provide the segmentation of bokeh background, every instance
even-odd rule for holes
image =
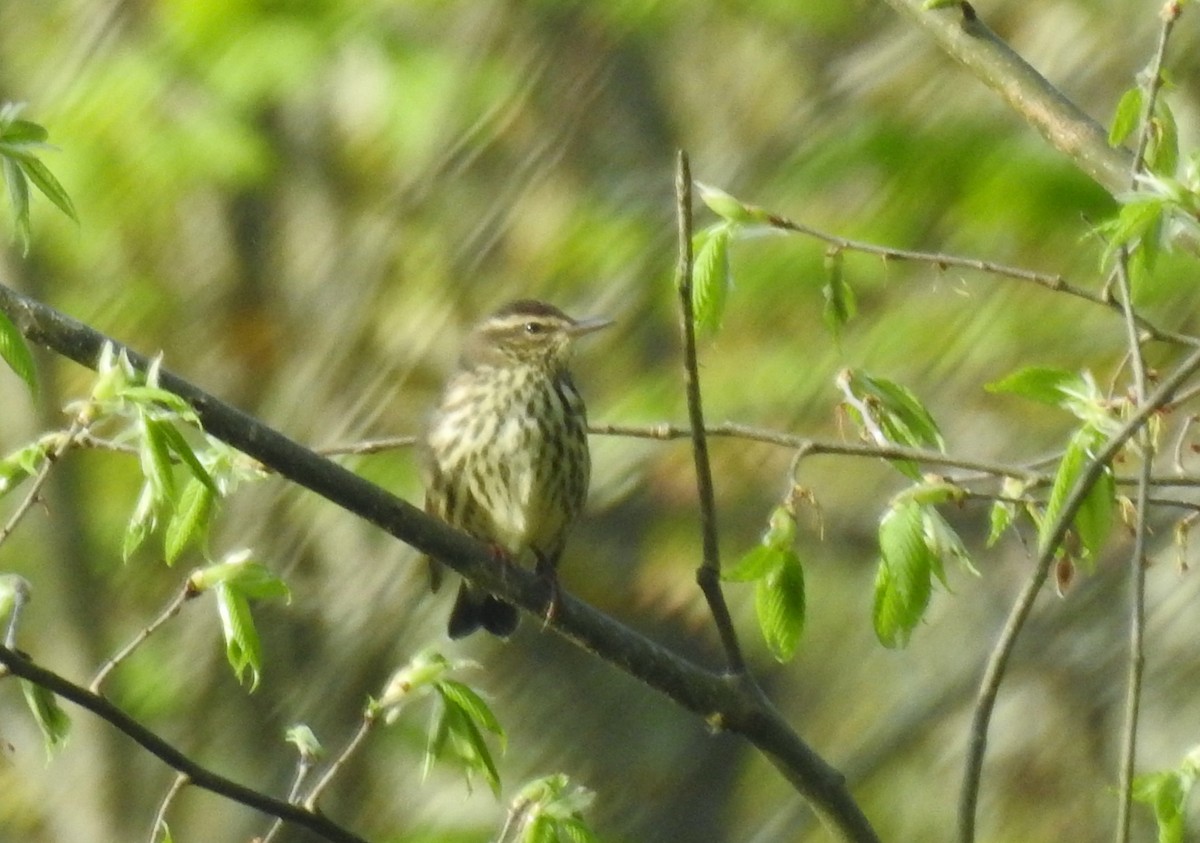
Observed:
[[[595,421],[631,424],[684,420],[672,271],[674,151],[687,148],[697,178],[828,232],[899,247],[964,254],[1056,273],[1096,290],[1099,246],[1088,227],[1114,213],[1115,202],[883,3],[865,0],[593,2],[462,0],[42,0],[0,4],[0,96],[23,102],[61,148],[46,158],[79,207],[78,227],[35,199],[33,250],[0,250],[3,279],[149,354],[162,349],[168,367],[297,439],[318,447],[418,431],[470,323],[507,299],[536,295],[579,315],[610,314],[619,324],[588,342],[575,368]],[[259,608],[267,664],[261,688],[248,695],[225,665],[213,604],[197,600],[113,677],[112,698],[187,752],[241,781],[283,794],[293,768],[283,730],[301,720],[337,748],[390,671],[428,643],[482,663],[473,677],[509,730],[505,798],[530,777],[560,770],[597,793],[593,824],[606,841],[800,842],[828,836],[774,770],[738,739],[717,735],[649,690],[527,622],[510,643],[443,640],[449,596],[428,597],[413,551],[311,495],[266,479],[225,502],[210,544],[216,555],[246,545],[291,584],[293,603]],[[841,435],[833,376],[856,365],[910,386],[940,420],[952,453],[1018,462],[1050,454],[1071,420],[981,387],[1022,365],[1087,366],[1105,383],[1122,357],[1123,331],[1114,313],[1016,281],[847,255],[861,314],[836,343],[821,323],[822,245],[801,238],[767,237],[735,244],[733,288],[723,329],[700,348],[708,416],[836,440]],[[806,740],[844,772],[881,835],[888,840],[951,840],[969,715],[982,661],[1031,562],[1018,540],[984,550],[985,508],[951,510],[983,576],[954,571],[906,651],[881,649],[869,624],[878,517],[903,480],[883,464],[825,456],[806,463],[800,478],[821,504],[799,539],[808,577],[809,623],[796,661],[777,666],[757,641],[750,588],[729,587],[739,626],[762,682]],[[981,841],[1094,840],[1111,834],[1124,677],[1127,539],[1064,599],[1045,594],[1019,647],[993,723],[980,815]],[[0,549],[0,569],[21,572],[35,588],[20,642],[43,663],[81,681],[157,612],[199,557],[165,568],[150,546],[123,565],[119,541],[140,481],[135,461],[109,453],[75,454],[56,470],[44,504]],[[563,561],[565,587],[633,626],[708,665],[721,659],[693,574],[700,557],[693,477],[686,444],[597,437],[592,504]],[[173,774],[79,711],[69,747],[47,764],[14,682],[0,685],[0,841],[143,841]],[[326,812],[375,841],[484,841],[501,826],[505,805],[444,768],[421,781],[424,710],[377,734],[325,799]],[[1149,57],[1157,34],[1157,2],[988,0],[979,14],[1082,108],[1104,122]],[[1171,768],[1199,740],[1197,578],[1174,567],[1169,512],[1154,520],[1162,546],[1149,573],[1149,653],[1139,769]],[[786,484],[791,452],[723,439],[713,444],[723,554],[731,561],[754,544]],[[8,451],[64,420],[62,405],[87,390],[89,372],[40,356],[43,390],[31,400],[14,377],[0,374],[0,445]],[[191,790],[169,812],[176,840],[245,840],[266,828],[260,816]],[[1190,8],[1172,44],[1170,96],[1186,151],[1200,142],[1200,37]],[[1151,317],[1176,330],[1195,330],[1195,260],[1167,258],[1139,301]],[[416,502],[422,494],[411,453],[401,450],[346,460],[359,472]],[[1152,363],[1167,366],[1175,352],[1155,347]],[[1142,811],[1137,839],[1154,835]]]

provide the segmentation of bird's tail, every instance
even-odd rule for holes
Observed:
[[[516,607],[487,592],[475,588],[464,582],[460,586],[456,600],[449,616],[448,633],[451,639],[458,639],[466,636],[481,628],[500,638],[508,638],[518,627],[519,615]]]

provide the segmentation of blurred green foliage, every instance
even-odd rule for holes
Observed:
[[[595,422],[683,421],[674,288],[673,162],[683,146],[698,180],[827,232],[890,246],[962,254],[1059,274],[1093,291],[1103,283],[1092,225],[1115,215],[1117,204],[883,4],[865,2],[451,2],[164,0],[140,3],[47,0],[0,5],[3,98],[22,102],[59,148],[45,159],[74,201],[78,226],[34,195],[29,258],[15,241],[0,256],[3,279],[120,338],[297,439],[319,446],[418,431],[469,323],[506,299],[544,297],[578,315],[611,314],[619,325],[584,349],[576,370]],[[837,372],[858,367],[913,390],[937,420],[948,451],[1015,462],[1043,456],[1071,431],[1069,416],[981,388],[1024,365],[1093,371],[1103,384],[1121,362],[1125,336],[1114,313],[1013,280],[845,253],[837,268],[858,306],[834,342],[824,322],[825,245],[780,235],[732,240],[720,331],[700,345],[707,415],[829,439],[854,435],[837,409]],[[798,479],[820,501],[821,525],[799,517],[804,634],[789,665],[756,637],[752,589],[729,589],[736,621],[767,690],[815,748],[844,770],[885,840],[947,839],[978,668],[1029,560],[1016,539],[985,552],[985,507],[945,513],[982,573],[934,596],[906,651],[884,651],[871,622],[879,520],[905,480],[884,464],[825,455],[805,462]],[[447,601],[429,596],[411,550],[270,478],[226,499],[206,543],[217,558],[241,546],[287,582],[294,600],[254,604],[263,657],[259,691],[249,696],[230,672],[211,612],[188,609],[114,676],[113,698],[231,777],[283,794],[292,771],[286,729],[302,720],[329,746],[354,730],[364,701],[394,669],[441,636]],[[604,841],[790,841],[823,839],[807,808],[765,762],[735,740],[715,735],[632,681],[527,623],[508,646],[469,640],[456,649],[487,666],[479,682],[509,739],[499,770],[505,786],[560,772],[596,795],[589,814]],[[1122,575],[1104,562],[1067,602],[1041,604],[993,727],[983,806],[993,840],[1095,839],[1109,833],[1124,629],[1111,621]],[[120,540],[141,479],[135,457],[93,452],[63,461],[43,495],[47,503],[0,550],[0,567],[26,576],[36,594],[22,624],[22,646],[64,674],[84,678],[156,614],[202,555],[192,548],[169,570],[147,546],[122,565]],[[717,664],[717,643],[692,574],[700,559],[691,464],[686,444],[595,438],[593,508],[566,551],[564,587],[694,658]],[[0,826],[23,841],[112,841],[144,837],[172,774],[81,716],[68,747],[47,768],[19,698],[0,687]],[[1106,122],[1154,46],[1155,8],[1133,2],[996,0],[980,13],[1085,111]],[[326,812],[379,841],[484,840],[503,824],[503,805],[436,767],[422,780],[423,729],[392,730],[358,756],[323,804]],[[1194,578],[1151,569],[1151,646],[1142,759],[1149,770],[1171,768],[1195,740]],[[732,562],[754,546],[792,480],[789,452],[769,446],[713,441],[722,553]],[[91,374],[40,355],[42,389],[31,398],[15,376],[1,373],[0,453],[63,425],[62,406],[88,392]],[[169,813],[174,839],[240,839],[264,832],[262,819],[185,791]],[[1194,331],[1195,262],[1164,255],[1139,299],[1156,323]],[[1196,147],[1200,57],[1194,25],[1175,34],[1170,94],[1184,148]],[[351,458],[357,470],[416,502],[422,493],[410,452]],[[698,227],[717,221],[697,204]]]

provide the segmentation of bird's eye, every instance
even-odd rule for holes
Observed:
[[[543,332],[545,327],[542,323],[530,321],[524,325],[524,329],[527,334],[533,335],[537,335]]]

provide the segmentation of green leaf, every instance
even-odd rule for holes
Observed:
[[[941,478],[922,478],[919,482],[900,492],[895,498],[894,502],[905,502],[910,501],[924,505],[929,505],[952,502],[959,502],[965,499],[967,493],[963,487]]]
[[[922,8],[927,11],[956,6],[960,5],[961,0],[923,0]]]
[[[1074,488],[1090,458],[1090,450],[1097,439],[1097,432],[1092,428],[1085,426],[1077,431],[1070,440],[1059,465],[1046,505],[1039,531],[1038,543],[1039,551],[1044,552],[1066,500]],[[1095,505],[1097,511],[1092,513],[1093,522],[1088,525],[1092,531],[1091,538],[1102,543],[1107,534],[1106,528],[1095,519],[1099,518],[1099,501]],[[1077,513],[1075,527],[1079,526]],[[1113,498],[1109,497],[1110,505]]]
[[[1087,387],[1079,373],[1047,367],[1028,367],[1019,370],[998,381],[987,384],[985,388],[988,392],[1015,394],[1051,406],[1067,408],[1069,398]]]
[[[1143,90],[1139,87],[1134,87],[1124,93],[1118,103],[1108,137],[1109,144],[1114,147],[1121,145],[1135,130],[1141,117],[1143,101]]]
[[[248,685],[252,693],[257,687],[260,679],[262,664],[261,642],[256,629],[247,599],[242,592],[222,581],[214,589],[225,642],[227,659],[239,682]]]
[[[989,517],[989,534],[985,545],[990,548],[997,542],[1004,531],[1010,526],[1016,515],[1016,502],[997,500],[991,507]],[[1001,495],[1006,498],[1019,498],[1024,495],[1027,487],[1027,482],[1011,477],[1005,477],[1001,486]]]
[[[164,542],[165,559],[168,565],[173,564],[187,547],[204,539],[211,523],[216,498],[212,488],[194,476],[189,479],[180,495],[178,503],[166,526]]]
[[[932,571],[944,585],[948,586],[943,567],[947,559],[957,561],[962,568],[972,574],[979,576],[979,572],[971,561],[970,556],[957,533],[937,510],[931,507],[925,507],[923,519],[927,545],[935,562]]]
[[[289,728],[285,734],[285,740],[296,747],[300,756],[311,761],[318,760],[324,756],[325,750],[309,726],[299,723]]]
[[[1188,839],[1186,825],[1188,799],[1196,780],[1195,770],[1189,771],[1186,765],[1178,770],[1149,773],[1135,777],[1133,788],[1133,799],[1149,806],[1153,809],[1158,827],[1158,843],[1184,843]]]
[[[66,191],[42,161],[31,156],[18,158],[18,163],[23,172],[40,192],[73,221],[78,223],[78,217],[72,201]]]
[[[803,569],[799,559],[792,551],[780,551],[784,558],[782,563],[758,582],[756,589],[756,611],[761,631],[768,648],[777,661],[785,662],[794,655],[803,631],[806,609]]]
[[[45,128],[35,122],[17,119],[9,121],[0,121],[0,142],[13,145],[35,145],[44,144],[48,137],[48,133]]]
[[[65,744],[70,732],[70,719],[61,707],[53,693],[40,686],[21,678],[20,683],[27,703],[42,733],[46,750],[49,755]]]
[[[712,334],[718,330],[723,316],[727,294],[730,284],[730,270],[728,248],[732,232],[728,225],[719,225],[701,232],[697,238],[700,243],[695,260],[692,292],[693,318],[697,329]]]
[[[188,467],[194,477],[203,483],[214,495],[219,493],[217,486],[210,474],[201,463],[191,446],[176,426],[168,421],[162,420],[162,432],[166,445],[175,456]]]
[[[733,566],[722,570],[721,579],[732,582],[745,582],[759,580],[782,565],[786,551],[775,547],[764,545],[758,545],[749,551]]]
[[[446,699],[459,707],[474,722],[488,731],[498,736],[502,747],[506,744],[506,735],[504,730],[487,703],[470,687],[456,680],[444,679],[437,684],[437,691]]]
[[[925,539],[924,507],[908,501],[890,509],[881,522],[879,534],[881,557],[875,583],[873,621],[877,637],[884,646],[891,648],[905,646],[912,630],[923,616],[932,592],[932,572],[936,561],[932,556]]]
[[[31,236],[29,190],[26,177],[16,161],[5,156],[0,161],[0,169],[8,188],[10,202],[13,209],[16,241],[20,244],[23,254],[27,255]]]
[[[1146,248],[1151,249],[1157,247],[1167,202],[1160,196],[1143,193],[1139,193],[1122,205],[1116,220],[1099,227],[1107,240],[1106,246],[1102,253],[1101,265],[1108,265],[1119,248],[1123,246],[1133,249],[1140,243]]]
[[[140,406],[150,409],[166,409],[178,415],[182,420],[195,423],[197,419],[194,411],[190,404],[180,396],[168,390],[155,386],[133,383],[125,383],[119,393],[120,397]]]
[[[290,598],[290,592],[286,584],[265,566],[253,560],[249,550],[229,552],[223,561],[194,571],[189,578],[190,584],[198,593],[221,587],[231,588],[248,599]]]
[[[0,497],[17,487],[20,483],[40,470],[43,462],[46,458],[47,448],[43,438],[5,456],[0,462]]]
[[[935,420],[917,397],[908,389],[888,379],[871,375],[861,370],[847,370],[847,383],[853,393],[876,411],[876,419],[889,439],[896,444],[915,447],[929,446],[940,450],[944,449],[944,442]]]
[[[714,213],[731,223],[763,223],[769,221],[769,214],[763,209],[744,203],[721,189],[696,181],[695,184],[702,202],[710,208]]]
[[[170,427],[169,423],[141,411],[139,415],[139,423],[142,439],[139,455],[144,476],[153,490],[157,501],[161,503],[175,500],[176,492],[173,468],[166,429]]]
[[[599,837],[595,835],[582,819],[571,817],[559,821],[559,837],[565,836],[570,843],[600,843]]]
[[[522,843],[559,843],[558,834],[552,819],[538,814],[528,824],[522,838]]]
[[[841,328],[857,315],[857,303],[853,288],[844,279],[844,253],[840,249],[827,252],[824,263],[828,278],[822,289],[824,299],[823,320],[835,337],[839,337]]]
[[[1101,474],[1084,499],[1075,517],[1074,525],[1089,559],[1094,561],[1103,549],[1109,537],[1113,525],[1116,500],[1115,480],[1110,467],[1105,467]]]
[[[142,487],[134,510],[126,527],[123,542],[123,558],[126,562],[153,531],[157,523],[158,518],[159,504],[151,484],[147,481]]]
[[[28,345],[20,331],[4,312],[0,312],[0,355],[14,372],[28,385],[31,393],[36,390],[36,373],[34,361]]]
[[[449,697],[442,696],[443,708],[442,719],[446,733],[443,746],[448,743],[454,755],[463,763],[469,785],[471,773],[480,773],[495,795],[499,797],[500,787],[500,778],[490,751],[483,736],[475,722],[468,713]]]
[[[1178,168],[1179,160],[1179,144],[1177,124],[1173,113],[1167,101],[1160,97],[1155,102],[1155,113],[1151,120],[1151,141],[1147,154],[1147,166],[1152,172],[1165,176],[1174,176]]]

